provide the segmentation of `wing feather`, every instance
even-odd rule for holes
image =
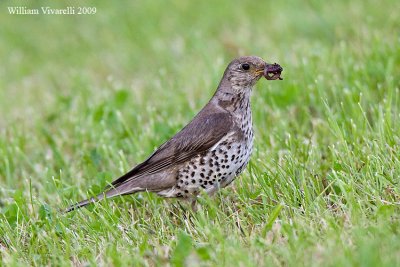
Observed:
[[[226,112],[218,112],[220,113],[199,114],[184,128],[172,138],[157,149],[150,157],[122,176],[111,183],[110,187],[116,187],[132,179],[139,179],[144,176],[162,171],[166,169],[185,162],[188,161],[195,156],[203,153],[216,144],[233,129],[233,121],[231,115]]]

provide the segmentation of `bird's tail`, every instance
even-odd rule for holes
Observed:
[[[134,188],[126,188],[126,189],[121,186],[118,187],[110,189],[97,195],[96,197],[92,197],[88,199],[79,202],[73,205],[72,205],[65,210],[65,213],[67,213],[80,208],[84,207],[88,205],[102,200],[106,198],[111,198],[120,195],[125,195],[133,193],[140,191],[143,191],[143,189],[138,187]]]
[[[89,205],[89,204],[97,202],[103,199],[104,199],[104,193],[102,193],[96,196],[97,197],[92,197],[88,199],[81,201],[68,207],[64,212],[65,213],[72,212],[70,211],[76,210],[85,206]]]

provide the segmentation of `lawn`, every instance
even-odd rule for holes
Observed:
[[[400,66],[400,1],[217,1],[123,1],[0,1],[0,259],[3,266],[96,266],[161,266],[167,264],[176,266],[400,266]],[[147,157],[154,149],[184,126],[211,97],[227,64],[238,55],[255,55],[284,66],[283,81],[260,80],[253,92],[252,104],[255,133],[255,146],[251,162],[243,174],[212,198],[202,195],[197,213],[192,211],[189,204],[175,200],[166,200],[149,193],[115,198],[65,215],[59,212],[74,202],[100,192],[105,185]],[[7,6],[23,5],[28,8],[79,6],[96,7],[96,15],[9,15]]]

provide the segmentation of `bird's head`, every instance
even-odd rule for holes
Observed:
[[[253,87],[256,82],[263,76],[269,80],[283,79],[280,76],[283,70],[281,66],[275,63],[273,64],[266,63],[264,60],[259,57],[253,56],[244,56],[233,60],[228,66],[225,72],[224,78],[228,81],[233,89],[240,90],[247,89]]]

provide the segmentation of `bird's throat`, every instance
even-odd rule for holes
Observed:
[[[250,108],[250,101],[251,89],[248,89],[237,92],[231,90],[230,92],[218,91],[216,95],[214,97],[219,106],[224,109],[231,113],[236,115],[243,114],[243,112]]]

